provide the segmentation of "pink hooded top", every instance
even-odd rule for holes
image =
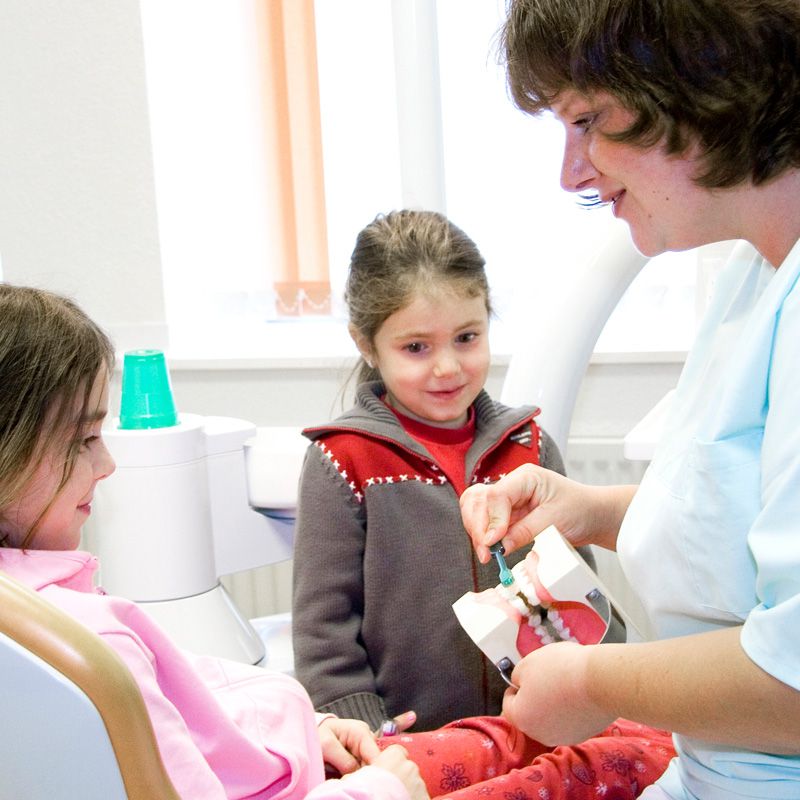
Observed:
[[[401,780],[383,768],[368,766],[340,780],[325,780],[321,748],[317,732],[318,719],[305,690],[296,680],[282,674],[218,658],[196,656],[178,648],[167,635],[140,607],[128,600],[104,594],[93,586],[93,575],[99,563],[88,553],[0,549],[0,569],[29,587],[100,635],[119,655],[135,677],[149,711],[164,764],[179,796],[198,800],[265,798],[324,800],[409,800]]]

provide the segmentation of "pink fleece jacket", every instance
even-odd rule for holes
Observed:
[[[122,657],[139,685],[153,724],[162,758],[179,795],[194,800],[221,800],[225,798],[268,798],[322,800],[408,800],[408,794],[397,777],[379,767],[366,767],[340,780],[325,780],[321,749],[317,733],[318,718],[303,687],[292,678],[260,668],[211,657],[199,657],[179,649],[147,613],[131,601],[105,594],[93,586],[93,575],[99,563],[89,553],[0,549],[0,569],[33,589],[97,633]]]

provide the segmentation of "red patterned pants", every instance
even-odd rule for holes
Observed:
[[[380,745],[401,744],[407,749],[411,758],[419,767],[431,796],[453,800],[625,800],[634,798],[659,777],[675,754],[670,733],[620,719],[596,736],[579,745],[548,748],[521,734],[501,717],[476,717],[459,720],[435,731],[386,737],[380,740]]]

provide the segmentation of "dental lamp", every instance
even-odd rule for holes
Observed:
[[[103,436],[118,467],[113,477],[97,485],[89,536],[100,561],[100,583],[107,592],[132,599],[148,611],[181,645],[194,652],[215,655],[249,663],[261,663],[265,657],[264,643],[219,581],[220,576],[285,560],[292,557],[293,516],[285,498],[295,498],[297,487],[265,486],[258,479],[265,457],[275,458],[274,444],[266,456],[254,424],[235,418],[176,413],[163,352],[141,349],[124,354],[120,416],[110,421]],[[292,442],[294,459],[300,451],[298,442]]]

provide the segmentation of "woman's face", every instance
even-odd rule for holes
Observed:
[[[90,395],[86,418],[80,418],[82,409],[78,400],[75,406],[75,427],[67,437],[49,437],[42,445],[45,449],[41,462],[17,501],[4,512],[4,532],[8,532],[7,545],[20,547],[26,535],[46,507],[46,512],[37,525],[32,539],[25,544],[33,549],[52,550],[73,550],[79,546],[81,528],[91,512],[91,502],[96,484],[113,472],[115,465],[102,439],[101,426],[108,409],[108,379],[104,369],[95,380]],[[62,478],[69,440],[76,430],[80,440],[80,446],[71,472],[65,485],[57,491]]]
[[[387,402],[406,416],[441,427],[458,427],[466,423],[470,406],[484,385],[490,364],[488,337],[488,314],[484,296],[470,298],[444,288],[432,293],[418,292],[409,304],[386,319],[375,336],[372,348],[362,348],[362,352],[378,367],[387,390]]]
[[[552,109],[567,131],[561,177],[562,188],[574,192],[595,190],[602,200],[613,203],[613,214],[629,225],[634,243],[642,255],[653,256],[668,250],[686,250],[718,239],[735,238],[729,217],[715,201],[715,192],[696,185],[692,178],[696,171],[697,148],[691,145],[686,153],[668,156],[661,145],[645,148],[609,140],[604,134],[620,132],[628,127],[634,116],[609,94],[599,93],[588,97],[568,89],[559,95]]]

